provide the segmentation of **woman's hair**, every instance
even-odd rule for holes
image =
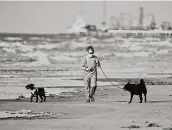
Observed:
[[[94,48],[92,46],[89,46],[87,47],[86,48],[87,53],[89,50],[93,50],[92,51],[94,54]]]

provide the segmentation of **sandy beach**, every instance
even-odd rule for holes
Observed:
[[[1,45],[2,49],[0,49],[2,63],[0,67],[0,130],[7,130],[15,129],[20,130],[70,130],[85,130],[92,129],[96,130],[113,129],[118,130],[118,129],[163,130],[172,128],[172,104],[172,89],[171,85],[172,83],[171,76],[172,72],[171,53],[172,46],[170,38],[165,41],[161,41],[156,39],[149,41],[151,39],[122,39],[118,40],[113,38],[109,39],[97,39],[95,38],[93,43],[89,43],[95,47],[96,54],[101,62],[101,65],[108,78],[115,84],[122,88],[129,81],[134,83],[138,83],[140,78],[144,78],[148,91],[148,102],[140,104],[138,96],[134,96],[133,103],[128,104],[129,98],[130,97],[129,93],[113,86],[105,77],[101,71],[101,69],[98,69],[98,88],[96,94],[96,102],[92,103],[85,103],[84,87],[80,67],[80,62],[83,55],[85,55],[84,48],[89,44],[84,38],[72,39],[67,41],[58,42],[59,38],[47,39],[44,37],[30,38],[16,42],[16,39],[7,37],[6,39],[1,41]],[[34,83],[37,87],[41,86],[45,88],[48,102],[42,103],[29,102],[30,93],[25,90],[24,86],[30,83]],[[51,43],[49,40],[55,40]]]
[[[2,130],[9,130],[13,128],[20,130],[51,130],[55,129],[64,130],[70,129],[71,130],[76,130],[85,129],[83,130],[94,129],[96,130],[101,129],[124,129],[135,128],[145,130],[145,129],[152,130],[162,130],[165,128],[172,129],[172,108],[172,98],[171,91],[172,89],[170,85],[147,85],[148,93],[148,102],[140,104],[139,101],[139,97],[135,96],[132,103],[128,104],[129,97],[129,93],[119,89],[111,86],[107,87],[99,87],[96,96],[96,102],[92,103],[85,103],[85,99],[83,91],[76,93],[71,97],[58,97],[60,96],[52,97],[48,97],[47,102],[45,103],[31,103],[27,100],[11,101],[8,100],[4,101],[0,101],[0,105],[1,111],[7,111],[14,112],[20,110],[28,110],[39,113],[40,112],[47,113],[45,112],[54,113],[55,117],[46,118],[42,116],[33,118],[17,118],[19,117],[9,119],[1,118],[0,122]]]
[[[44,1],[40,2],[36,1],[27,3],[23,1],[9,2],[1,2],[0,5],[0,104],[0,130],[172,130],[172,18],[169,12],[172,12],[172,2],[166,1],[112,1],[104,1]],[[84,79],[86,83],[91,76],[91,82],[95,82],[92,86],[96,86],[95,80],[97,79],[97,88],[90,92],[86,98]],[[129,103],[130,97],[134,93],[140,94],[140,90],[144,92],[142,104],[140,103],[141,97],[134,95],[132,102]],[[36,94],[44,96],[44,101],[40,103],[40,96],[38,102],[36,102]],[[83,76],[83,69],[90,71],[91,75]],[[146,90],[144,86],[144,81],[147,88],[147,103],[145,99]],[[126,84],[132,88],[130,89],[123,89]],[[95,49],[87,49],[91,45]],[[92,95],[96,89],[94,99]],[[87,54],[89,58],[83,59]],[[133,89],[133,93],[127,91]],[[97,77],[93,75],[97,72]],[[139,83],[141,85],[132,85]]]

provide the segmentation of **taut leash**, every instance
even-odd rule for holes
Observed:
[[[111,81],[110,80],[106,75],[101,66],[100,67],[100,68],[102,72],[108,81],[114,86],[118,88],[124,90],[120,87],[118,86],[120,85],[116,85]]]

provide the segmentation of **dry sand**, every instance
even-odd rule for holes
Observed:
[[[172,128],[172,79],[171,81],[172,66],[170,61],[172,57],[159,57],[158,60],[154,58],[146,59],[142,58],[126,59],[113,59],[108,62],[102,60],[102,66],[105,72],[112,82],[113,81],[120,82],[121,86],[129,80],[134,82],[138,82],[138,77],[146,78],[145,80],[147,85],[148,93],[148,102],[140,104],[138,96],[134,96],[133,103],[128,104],[129,98],[130,97],[129,93],[110,85],[110,83],[106,82],[103,75],[99,71],[98,80],[99,78],[98,89],[96,95],[96,102],[92,103],[85,103],[85,98],[82,86],[80,72],[75,70],[79,69],[79,65],[70,69],[66,72],[58,72],[58,76],[56,78],[54,71],[52,77],[48,76],[53,72],[43,72],[39,78],[38,71],[30,75],[38,76],[31,79],[38,84],[42,83],[46,86],[51,86],[58,84],[63,86],[64,84],[71,85],[77,84],[76,88],[82,90],[71,97],[55,96],[51,96],[47,98],[47,102],[43,103],[30,103],[29,99],[15,100],[0,100],[0,110],[13,112],[21,110],[30,110],[36,113],[53,113],[57,114],[56,118],[51,119],[51,116],[46,118],[41,116],[38,118],[13,118],[0,120],[0,130],[9,130],[13,129],[18,130],[90,130],[109,130],[113,129],[117,130],[134,129],[144,130],[148,129],[153,130],[160,130],[164,128]],[[18,86],[23,86],[27,82],[22,78],[24,74],[18,73],[14,73],[14,78],[5,78],[1,79],[1,85],[5,87]],[[57,81],[61,75],[64,80]],[[16,75],[21,78],[16,79]],[[131,79],[125,79],[129,77]]]
[[[161,130],[164,128],[172,128],[172,87],[169,85],[147,85],[148,93],[148,102],[140,104],[139,101],[139,97],[135,96],[132,103],[130,104],[127,103],[129,99],[129,93],[117,88],[113,86],[99,87],[96,94],[96,102],[92,103],[85,103],[85,99],[83,89],[72,97],[61,97],[57,96],[53,97],[48,97],[47,102],[43,103],[30,103],[27,99],[16,101],[0,101],[0,107],[1,111],[7,111],[30,110],[36,112],[48,112],[57,114],[62,113],[54,119],[49,119],[43,118],[39,120],[35,118],[27,119],[26,118],[20,119],[15,118],[6,120],[0,120],[0,130],[9,130],[13,129],[20,130],[86,130],[90,129],[99,130],[103,130],[107,129],[109,130],[113,129],[117,130],[122,129],[122,130],[129,129],[135,129],[144,130],[148,129],[153,130]]]

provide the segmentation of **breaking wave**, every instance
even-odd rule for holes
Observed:
[[[7,59],[12,61],[12,64],[29,65],[33,64],[34,65],[49,65],[54,63],[65,62],[73,62],[78,60],[81,56],[85,55],[84,48],[88,45],[92,45],[95,47],[97,55],[102,58],[107,57],[123,57],[127,58],[136,57],[146,57],[160,55],[167,55],[171,52],[172,48],[172,44],[170,40],[162,41],[158,39],[152,39],[148,38],[142,39],[127,38],[129,39],[115,38],[111,38],[103,39],[83,37],[76,38],[70,39],[60,39],[57,37],[47,37],[33,36],[25,38],[16,36],[17,37],[5,37],[0,39],[0,52],[3,56],[3,60]]]

